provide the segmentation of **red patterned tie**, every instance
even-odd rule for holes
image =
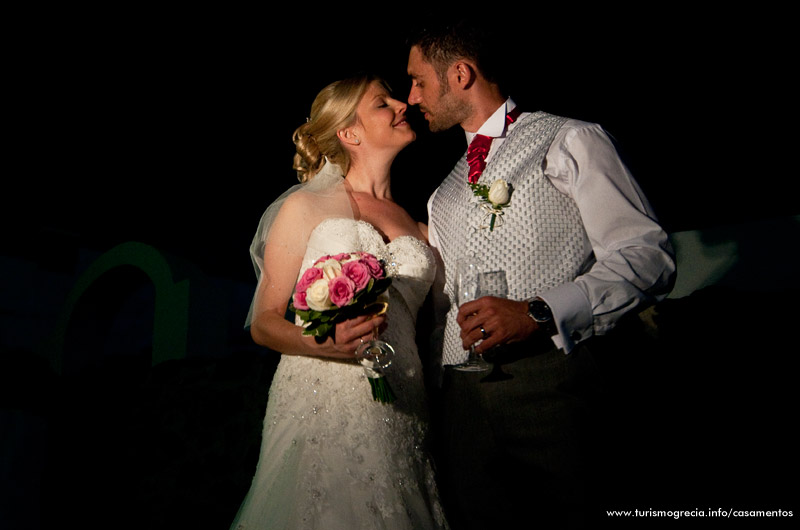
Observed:
[[[476,184],[486,165],[485,160],[491,145],[492,137],[478,134],[474,138],[470,144],[467,151],[467,161],[469,165],[468,181],[472,184]],[[507,125],[513,123],[519,116],[522,109],[518,106],[505,116]]]
[[[467,155],[467,161],[469,165],[469,170],[468,179],[469,183],[473,184],[477,183],[479,177],[485,168],[486,164],[485,159],[488,153],[492,141],[491,137],[485,136],[480,134],[475,136],[468,148]]]

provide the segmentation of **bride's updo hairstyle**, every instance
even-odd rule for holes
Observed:
[[[326,157],[331,162],[340,166],[344,175],[348,173],[351,158],[337,136],[337,131],[352,125],[356,119],[356,107],[373,80],[386,84],[380,78],[367,74],[334,82],[321,90],[312,104],[310,115],[306,123],[297,128],[293,135],[296,150],[293,167],[297,172],[300,182],[305,182],[313,178],[323,165]]]

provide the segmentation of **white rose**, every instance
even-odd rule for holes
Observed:
[[[306,302],[310,309],[318,311],[324,311],[332,307],[330,300],[328,285],[328,281],[325,279],[318,279],[309,286],[306,292]]]
[[[342,265],[337,260],[329,259],[324,262],[318,265],[323,271],[323,276],[326,280],[330,280],[336,277],[341,275]]]
[[[508,184],[502,179],[498,179],[492,183],[488,193],[488,199],[494,206],[502,206],[508,203],[510,199],[510,194]]]

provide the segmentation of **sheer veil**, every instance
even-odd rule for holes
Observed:
[[[271,276],[269,267],[292,262],[300,263],[305,254],[308,238],[315,228],[324,220],[330,218],[355,218],[346,187],[341,168],[327,159],[322,168],[311,180],[291,187],[268,206],[261,219],[250,247],[250,253],[258,283],[246,320],[245,327],[249,327],[255,316],[259,294],[270,287]],[[268,248],[269,258],[266,264],[264,257]]]

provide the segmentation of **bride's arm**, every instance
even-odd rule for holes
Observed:
[[[370,338],[374,326],[381,326],[386,318],[363,316],[337,324],[335,334],[335,340],[329,339],[319,345],[312,336],[302,336],[302,328],[286,320],[285,313],[301,268],[303,252],[296,248],[298,231],[292,227],[302,226],[304,210],[301,202],[290,198],[283,207],[274,222],[264,253],[264,269],[258,288],[251,327],[251,336],[256,343],[285,354],[326,357],[340,359],[353,359],[355,350],[361,343],[360,338]]]

